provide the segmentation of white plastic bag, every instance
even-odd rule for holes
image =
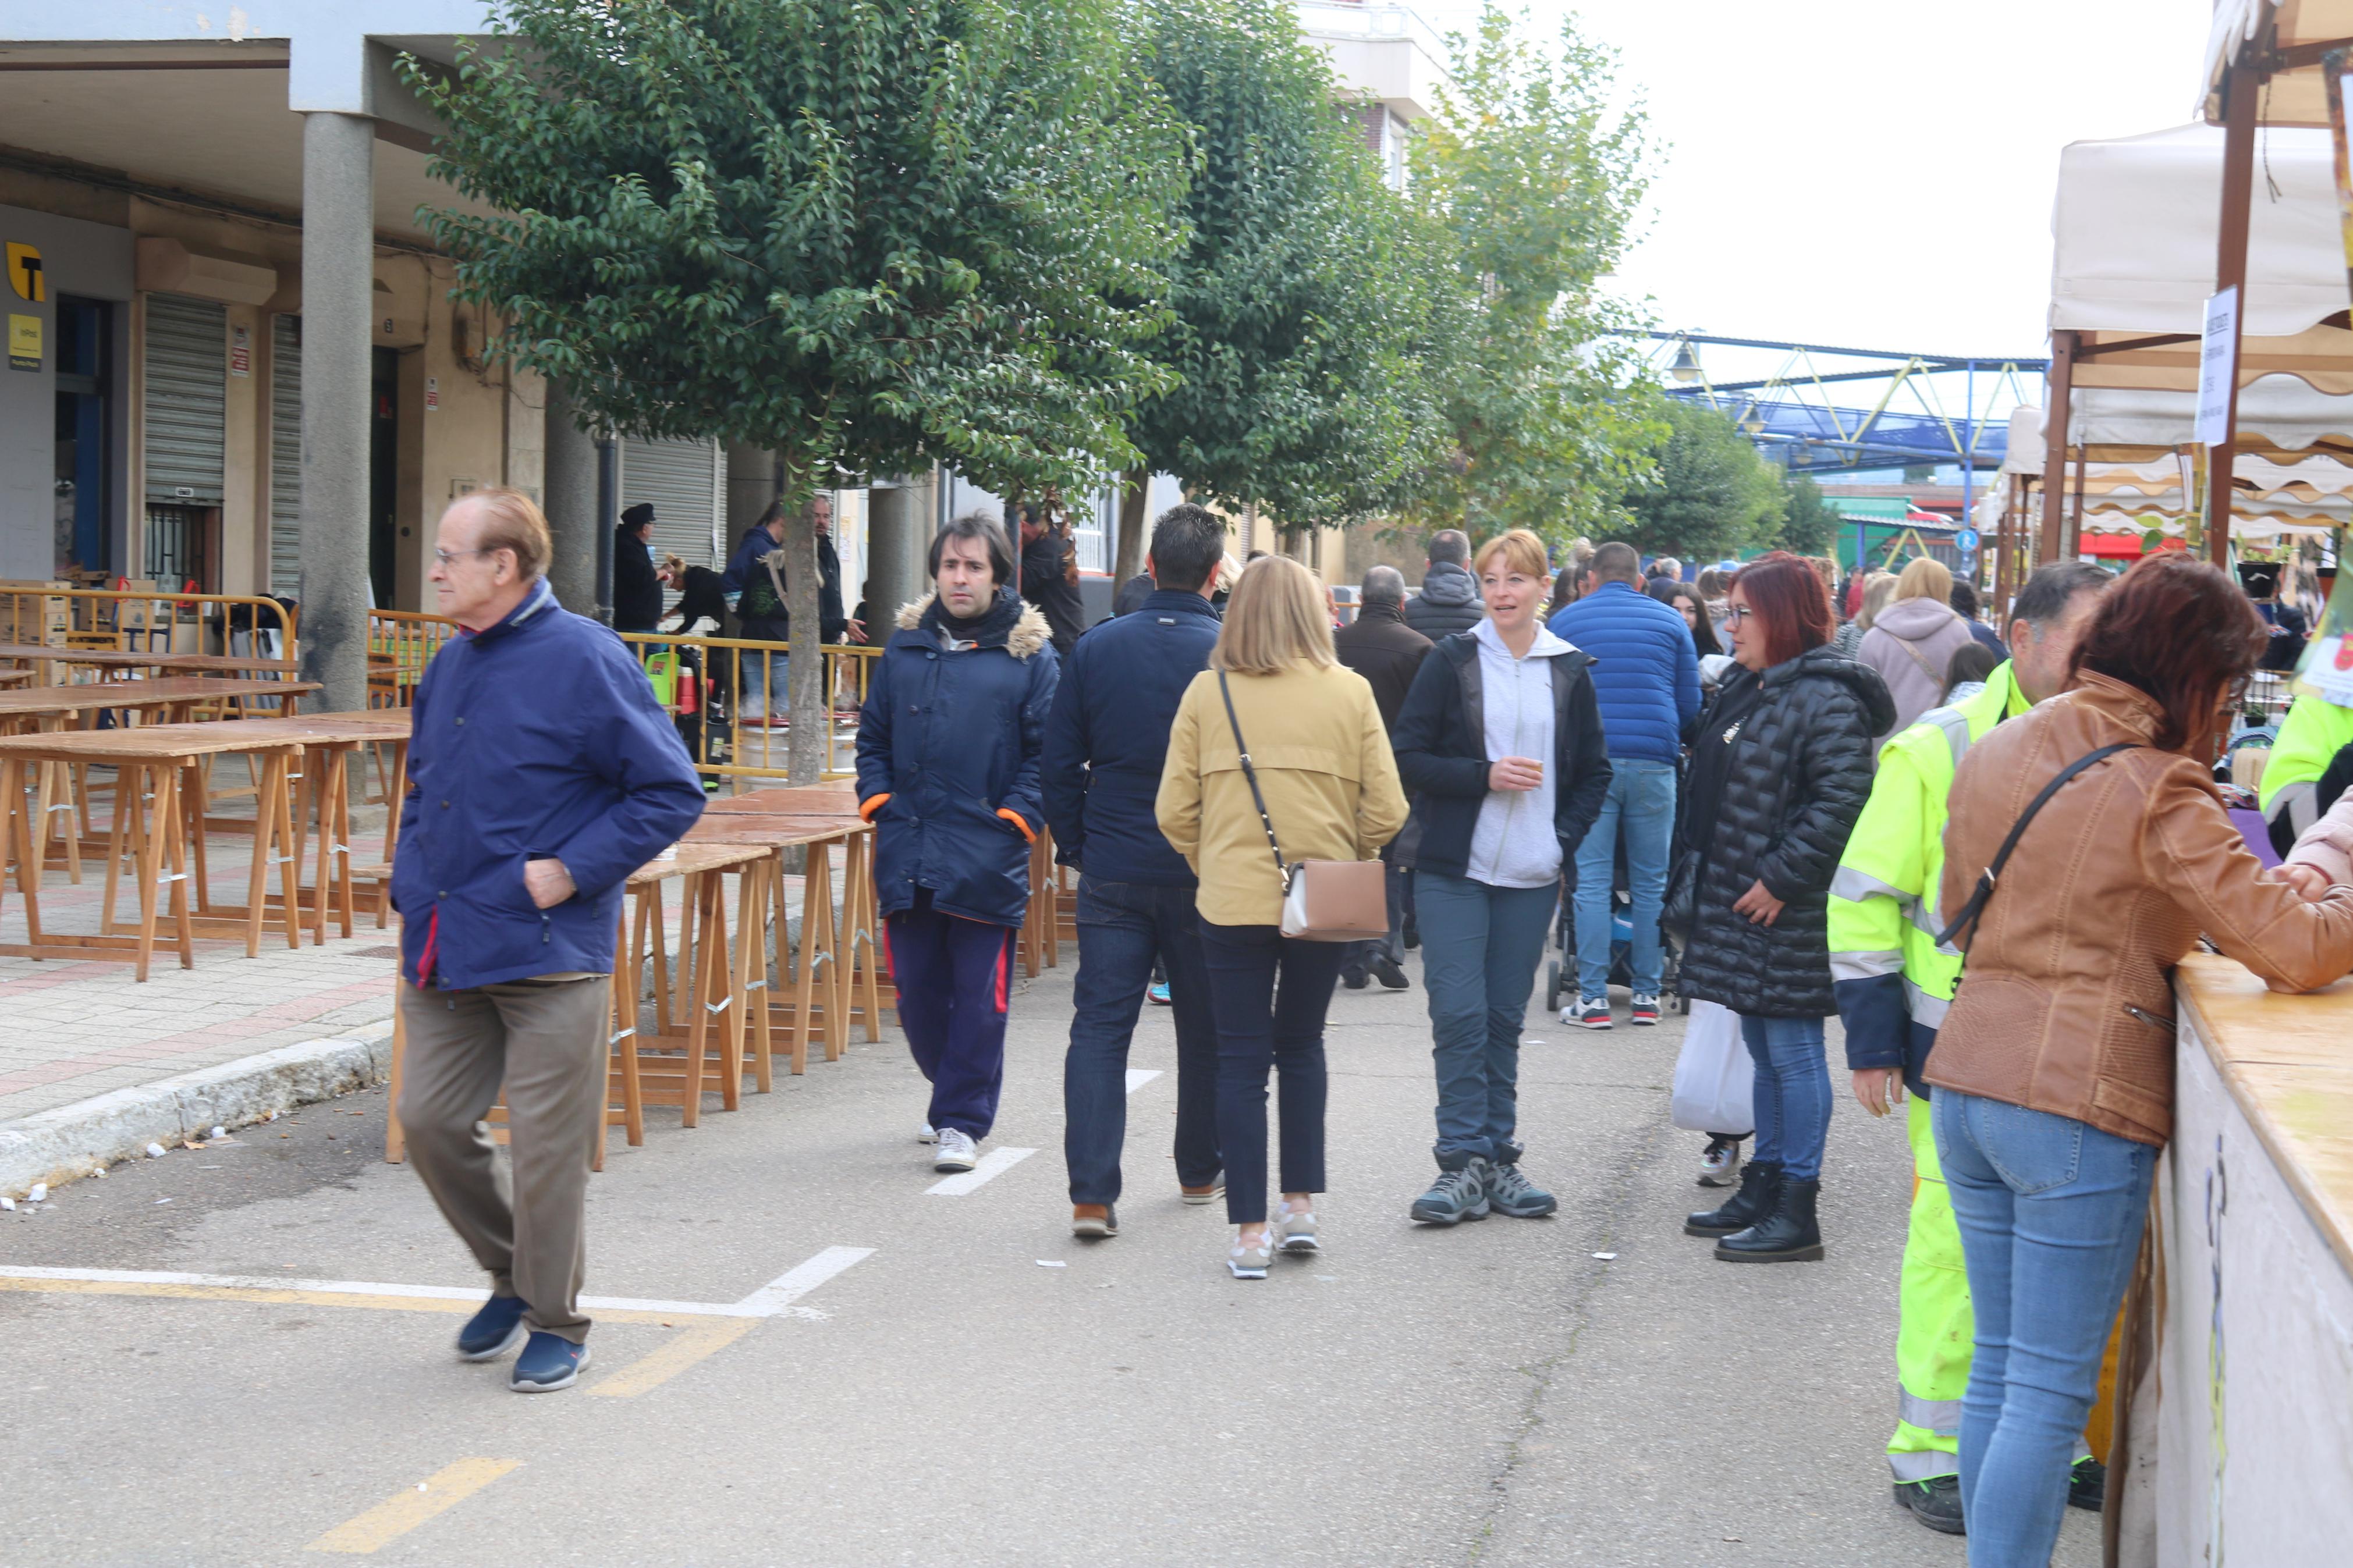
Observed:
[[[1740,1016],[1716,1003],[1694,999],[1689,1005],[1688,1022],[1672,1083],[1671,1118],[1674,1126],[1687,1131],[1746,1136],[1754,1131],[1753,1063],[1743,1041]]]

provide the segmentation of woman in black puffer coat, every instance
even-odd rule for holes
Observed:
[[[1696,724],[1680,839],[1694,862],[1691,924],[1679,976],[1684,996],[1717,1002],[1741,1016],[1744,1040],[1755,1065],[1756,1152],[1731,1202],[1687,1219],[1686,1233],[1717,1239],[1716,1257],[1730,1261],[1788,1261],[1822,1257],[1815,1200],[1831,1105],[1823,1021],[1835,1009],[1827,942],[1827,891],[1871,787],[1873,738],[1893,724],[1894,702],[1877,672],[1829,648],[1831,609],[1819,576],[1799,558],[1777,551],[1743,568],[1732,584],[1728,629],[1738,667]]]

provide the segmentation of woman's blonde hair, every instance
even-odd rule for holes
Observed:
[[[1317,579],[1304,565],[1285,556],[1267,555],[1247,564],[1232,586],[1220,633],[1208,660],[1211,668],[1236,673],[1270,676],[1301,665],[1326,668],[1336,664],[1325,594]]]
[[[1913,560],[1905,566],[1897,581],[1894,595],[1897,602],[1926,597],[1949,606],[1952,586],[1952,576],[1949,569],[1940,562],[1926,556]]]
[[[1491,558],[1502,554],[1505,570],[1515,571],[1527,577],[1540,579],[1549,576],[1546,551],[1543,541],[1530,530],[1515,529],[1491,539],[1480,547],[1474,558],[1472,574],[1482,576]]]
[[[1894,597],[1898,580],[1894,575],[1883,572],[1871,574],[1866,580],[1861,606],[1855,621],[1866,631],[1872,629],[1879,614]]]

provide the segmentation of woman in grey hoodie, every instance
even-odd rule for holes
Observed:
[[[1879,614],[1859,645],[1857,658],[1880,674],[1895,703],[1896,716],[1893,727],[1874,739],[1874,745],[1906,727],[1942,701],[1947,671],[1954,652],[1974,641],[1966,623],[1950,608],[1951,573],[1943,563],[1924,556],[1908,563],[1897,581],[1894,600]]]

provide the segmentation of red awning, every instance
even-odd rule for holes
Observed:
[[[2080,553],[2105,558],[2137,560],[2145,553],[2142,539],[2138,535],[2122,534],[2104,534],[2086,532],[2080,536]]]

